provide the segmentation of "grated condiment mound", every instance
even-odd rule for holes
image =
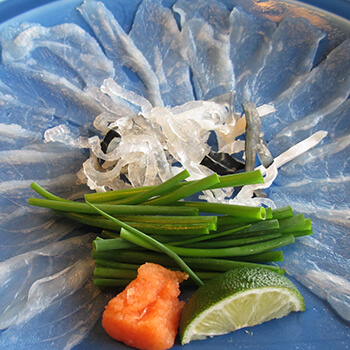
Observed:
[[[137,278],[130,283],[123,291],[110,301],[103,314],[102,324],[107,333],[113,338],[133,347],[146,350],[162,350],[171,348],[174,344],[179,322],[180,314],[185,303],[178,299],[180,292],[179,283],[188,278],[187,274],[182,272],[169,270],[159,265],[151,263],[146,263],[139,268]]]

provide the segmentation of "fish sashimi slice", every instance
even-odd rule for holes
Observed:
[[[119,25],[114,16],[105,6],[103,3],[95,1],[84,1],[77,9],[91,28],[101,44],[106,55],[113,63],[115,69],[115,73],[113,79],[124,88],[130,91],[132,91],[142,96],[146,96],[147,92],[145,87],[141,81],[137,81],[132,77],[132,73],[123,68],[125,59],[123,56],[123,52],[118,51],[118,41],[117,32],[122,30]]]
[[[38,131],[32,131],[20,125],[13,123],[8,124],[1,122],[0,125],[0,150],[2,151],[22,148],[30,144],[37,142],[42,139],[42,134]],[[2,119],[0,115],[0,120],[6,121]]]
[[[86,85],[101,85],[104,79],[114,76],[114,70],[112,62],[106,57],[100,48],[96,40],[76,24],[70,23],[66,23],[48,28],[40,25],[33,25],[23,24],[18,28],[8,28],[0,36],[0,40],[3,48],[2,55],[3,63],[17,67],[40,72],[47,72],[64,78],[80,87],[82,82],[78,85],[79,79]]]
[[[195,18],[199,18],[204,19],[207,23],[211,25],[213,29],[215,39],[223,42],[227,41],[227,37],[229,32],[230,23],[229,25],[229,12],[225,5],[221,2],[216,0],[199,0],[195,1],[185,0],[177,0],[174,4],[172,8],[174,12],[180,16],[180,23],[183,28],[185,22],[191,19]]]
[[[293,203],[293,209],[306,214],[313,214],[317,217],[321,218],[326,221],[339,223],[349,227],[350,225],[349,219],[350,213],[350,202],[348,198],[350,191],[350,177],[347,176],[342,178],[336,178],[329,180],[325,179],[289,187],[280,190],[275,187],[271,189],[270,198],[278,203],[282,201],[286,202]],[[305,191],[307,195],[301,196]]]
[[[349,305],[350,291],[350,266],[348,257],[344,256],[348,243],[346,238],[348,230],[342,226],[327,223],[326,226],[323,220],[319,220],[312,218],[314,229],[314,237],[306,237],[297,240],[293,246],[287,247],[284,253],[284,261],[282,267],[286,269],[287,273],[293,276],[302,283],[314,293],[322,299],[327,300],[334,310],[345,320],[350,321],[350,309]],[[333,246],[337,247],[342,249],[335,250]],[[333,244],[330,243],[330,239],[334,240]],[[328,236],[328,242],[324,241]],[[341,246],[345,244],[345,247]]]
[[[348,98],[350,91],[350,39],[343,42],[330,53],[327,58],[300,79],[275,100],[274,104],[276,112],[265,117],[263,122],[262,128],[265,133],[265,137],[266,141],[270,141],[273,137],[289,125],[303,118],[318,115],[329,114],[335,110]]]
[[[158,78],[162,99],[165,106],[174,106],[183,104],[194,99],[193,90],[190,79],[189,67],[183,58],[180,51],[180,32],[171,10],[162,6],[161,1],[147,0],[143,0],[135,15],[134,22],[129,34],[131,39],[148,61]]]
[[[229,58],[229,45],[218,41],[214,37],[213,29],[207,22],[202,19],[192,19],[186,22],[182,30],[182,48],[184,57],[186,58],[191,69],[196,99],[201,100],[208,100],[216,96],[232,91],[235,85],[232,63]]]
[[[270,190],[269,197],[279,206],[287,205],[287,203],[293,203],[293,209],[297,212],[302,212],[307,217],[311,217],[313,228],[313,236],[297,240],[296,244],[286,249],[284,256],[284,267],[288,273],[294,276],[317,295],[321,298],[327,300],[336,312],[346,320],[350,321],[350,309],[349,305],[350,289],[349,258],[347,254],[350,248],[348,237],[350,225],[350,165],[349,161],[350,141],[350,134],[334,138],[327,138],[322,145],[308,152],[281,168],[274,185]]]
[[[5,119],[23,116],[16,121],[25,127],[24,121],[34,127],[44,129],[49,125],[54,126],[57,118],[64,122],[70,121],[78,125],[91,123],[94,117],[104,111],[114,112],[114,106],[110,98],[101,92],[98,88],[103,81],[114,76],[114,68],[112,62],[104,54],[95,39],[82,29],[75,25],[64,24],[50,28],[42,27],[38,25],[25,25],[22,32],[17,28],[8,27],[2,33],[2,41],[6,50],[3,54],[3,59],[7,66],[1,66],[0,103],[4,103],[6,111]]]
[[[56,177],[61,175],[63,171],[68,174],[77,172],[80,168],[79,164],[86,158],[82,151],[76,148],[68,147],[60,143],[38,143],[26,146],[23,149],[0,151],[0,180],[5,181],[21,180],[36,179],[36,180],[47,179],[51,177]]]
[[[26,208],[22,208],[5,215],[1,215],[5,217],[0,228],[0,236],[2,241],[0,246],[1,258],[2,261],[8,259],[17,254],[23,254],[33,249],[38,249],[52,242],[55,242],[71,234],[80,234],[83,230],[79,229],[79,226],[63,220],[58,220],[46,212],[35,212],[32,210],[27,210]],[[12,225],[12,230],[10,230],[4,225]],[[33,215],[36,217],[32,219]]]
[[[315,113],[307,116],[295,122],[288,126],[275,136],[269,143],[269,149],[273,152],[282,151],[289,148],[294,143],[301,139],[307,137],[313,133],[320,130],[327,130],[329,138],[333,140],[338,139],[349,133],[349,117],[350,101],[348,98],[334,110],[328,113]]]
[[[251,95],[249,99],[258,105],[272,103],[282,93],[288,88],[293,85],[298,78],[310,72],[313,66],[315,55],[319,45],[320,40],[324,38],[324,33],[317,29],[307,20],[303,18],[295,18],[287,16],[278,24],[277,28],[272,34],[269,52],[264,57],[262,66],[254,77],[250,83]]]
[[[3,332],[0,336],[0,345],[8,347],[15,347],[20,344],[28,349],[36,349],[44,344],[48,347],[60,349],[71,349],[82,341],[88,334],[100,316],[107,301],[107,294],[102,294],[87,277],[91,275],[93,266],[91,258],[84,260],[79,260],[65,269],[55,274],[39,280],[34,283],[29,291],[29,295],[23,316],[18,322]]]
[[[1,133],[5,139],[5,136],[10,131],[6,131],[8,125],[17,125],[17,128],[21,128],[31,132],[41,134],[49,127],[55,124],[54,116],[55,110],[47,106],[43,99],[36,95],[34,90],[30,86],[28,82],[19,73],[8,67],[0,66],[0,73],[1,77],[0,82],[0,117],[3,125],[1,129]],[[11,143],[13,146],[13,142],[9,141],[8,145],[5,143],[1,149],[11,148]],[[10,128],[14,131],[13,126]],[[11,135],[15,135],[12,131]]]
[[[76,262],[89,256],[93,237],[90,233],[86,235],[65,240],[51,244],[40,249],[16,256],[8,260],[1,262],[0,277],[2,287],[0,292],[2,301],[1,306],[0,328],[4,329],[29,317],[35,311],[48,306],[43,299],[41,301],[33,296],[37,293],[34,286],[37,281],[58,273]],[[79,278],[80,283],[87,278],[84,273],[84,269],[78,275],[76,269],[70,278],[75,276]],[[57,291],[59,286],[55,283]],[[36,304],[37,306],[31,309]],[[48,280],[48,286],[50,281]]]
[[[262,66],[264,58],[271,49],[271,38],[276,28],[276,23],[264,18],[258,18],[246,12],[239,7],[235,7],[230,14],[230,35],[229,33],[230,56],[233,66],[234,74],[236,78],[236,87],[235,85],[236,95],[235,106],[237,111],[242,111],[241,103],[244,99],[248,99],[251,93],[249,88],[254,78]]]
[[[43,143],[37,141],[20,149],[13,149],[0,151],[1,165],[1,172],[4,176],[0,185],[0,231],[1,243],[0,248],[1,258],[5,259],[17,254],[41,247],[46,244],[57,241],[74,230],[77,226],[62,222],[53,216],[50,211],[29,207],[27,203],[28,198],[37,194],[30,188],[31,182],[36,181],[49,190],[59,196],[73,199],[82,198],[87,188],[77,184],[77,178],[76,173],[81,169],[81,163],[87,158],[80,150],[55,143]],[[16,145],[20,143],[16,140]]]
[[[90,0],[86,0],[82,5],[77,8],[94,32],[99,41],[102,45],[107,56],[113,61],[116,72],[115,80],[121,86],[133,91],[136,86],[130,82],[130,78],[128,78],[124,71],[121,71],[122,67],[124,66],[136,73],[144,85],[144,89],[135,89],[136,93],[147,97],[153,105],[162,106],[163,104],[159,88],[159,83],[157,77],[150,64],[144,56],[137,48],[133,42],[117,21],[111,12],[107,9],[103,3]]]
[[[334,185],[338,181],[345,180],[350,174],[349,152],[350,146],[350,134],[342,136],[333,140],[329,139],[325,139],[324,143],[318,147],[312,150],[283,166],[280,170],[278,178],[276,180],[275,185],[281,189],[285,187],[287,188],[292,186],[297,188],[299,184],[315,183],[316,186],[319,181],[322,181],[325,183],[334,181]]]
[[[82,90],[80,87],[64,78],[48,72],[37,72],[24,65],[19,68],[10,66],[0,66],[1,79],[0,82],[0,103],[3,107],[0,113],[3,121],[7,123],[16,123],[33,131],[37,130],[43,132],[46,128],[51,127],[63,122],[66,123],[71,122],[77,125],[91,124],[95,116],[108,109],[108,97],[101,92],[96,97],[96,93],[91,94],[89,89]]]

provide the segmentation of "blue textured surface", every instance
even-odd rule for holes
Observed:
[[[222,350],[234,349],[251,350],[298,349],[307,350],[350,349],[350,329],[349,324],[345,322],[331,309],[327,303],[317,297],[297,281],[292,279],[305,297],[306,309],[305,313],[293,314],[280,320],[275,320],[247,330],[241,330],[225,336],[218,337],[201,342],[196,342],[186,345],[184,349],[192,350],[199,349],[212,349],[219,346]],[[16,22],[28,21],[48,26],[68,22],[76,23],[89,32],[89,27],[75,9],[82,0],[70,0],[48,1],[8,0],[0,3],[0,23],[10,19]],[[125,31],[128,31],[139,1],[119,0],[103,0],[109,9],[113,12]],[[99,322],[86,340],[75,348],[80,349],[116,349],[121,350],[130,348],[112,341],[105,333],[101,327]],[[310,4],[324,9],[349,19],[350,15],[350,5],[348,0],[328,1],[304,1]],[[7,173],[0,168],[0,176],[8,177]],[[174,348],[178,349],[183,348],[177,343]],[[19,345],[15,349],[22,349]],[[320,52],[321,56],[326,52]]]

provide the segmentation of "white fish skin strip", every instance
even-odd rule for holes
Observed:
[[[167,179],[173,175],[179,170],[179,166],[173,166],[173,162],[178,162],[189,170],[193,179],[202,177],[212,173],[207,169],[198,165],[208,151],[207,139],[210,131],[214,131],[220,139],[227,136],[235,122],[226,108],[218,103],[207,101],[192,101],[170,109],[159,107],[152,108],[149,112],[139,116],[120,118],[108,126],[115,128],[121,136],[121,140],[117,147],[106,154],[102,152],[99,138],[95,136],[89,139],[90,148],[93,154],[83,165],[83,170],[90,188],[103,191],[109,188],[119,188],[120,184],[118,177],[124,169],[129,180],[135,185],[151,185]],[[99,128],[103,129],[113,115],[101,115],[96,122]],[[101,167],[98,162],[98,158],[105,160],[106,164]],[[131,180],[132,174],[139,175]],[[105,120],[100,125],[100,119]]]
[[[66,145],[77,148],[89,148],[88,144],[87,137],[78,136],[78,138],[74,132],[70,131],[72,130],[65,124],[61,124],[57,126],[46,130],[44,134],[44,138],[45,142],[59,142]]]
[[[274,162],[267,170],[262,166],[257,167],[262,173],[264,177],[264,184],[248,185],[243,187],[234,199],[238,202],[242,199],[248,199],[253,197],[253,194],[256,189],[265,189],[270,187],[278,174],[278,168],[296,158],[314,147],[322,141],[327,135],[327,131],[319,131],[305,140],[292,147],[287,151],[275,158],[274,157]]]
[[[277,150],[283,151],[289,148],[300,140],[304,139],[319,130],[327,130],[328,134],[330,140],[338,139],[349,133],[348,122],[348,115],[350,107],[350,101],[348,98],[334,110],[335,111],[309,115],[293,123],[276,135],[269,143],[269,148],[272,153],[276,153]],[[296,173],[295,176],[299,176]]]
[[[101,87],[101,91],[106,94],[109,95],[114,102],[117,103],[121,102],[122,105],[130,108],[135,113],[140,113],[145,114],[149,112],[152,108],[151,102],[144,97],[139,95],[132,91],[127,90],[120,85],[112,79],[106,79]]]

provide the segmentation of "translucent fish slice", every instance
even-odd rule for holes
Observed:
[[[294,143],[309,136],[313,133],[320,130],[327,130],[329,138],[334,140],[343,136],[349,133],[349,122],[348,113],[350,106],[350,101],[348,98],[333,111],[322,113],[315,113],[307,116],[295,122],[288,126],[275,136],[269,143],[269,148],[275,152],[289,148]]]
[[[272,36],[270,50],[264,58],[262,67],[261,67],[251,83],[251,94],[250,99],[258,105],[274,102],[278,96],[295,83],[298,78],[310,72],[313,66],[316,53],[320,40],[324,37],[324,33],[314,27],[309,21],[304,18],[295,18],[286,16],[279,24]]]
[[[333,50],[324,61],[323,61],[310,72],[302,77],[292,86],[283,93],[274,103],[276,109],[275,113],[264,118],[263,127],[265,134],[265,139],[269,141],[284,128],[288,134],[287,126],[305,117],[317,114],[329,114],[337,108],[348,98],[350,90],[350,52],[350,40],[346,40]]]
[[[228,44],[220,42],[215,39],[212,27],[202,19],[192,19],[186,22],[182,30],[182,49],[191,69],[193,76],[193,82],[195,91],[196,99],[201,100],[207,100],[233,90],[235,85],[235,80],[233,72],[232,64],[229,58],[228,49]]]
[[[65,173],[71,174],[76,172],[80,169],[79,165],[85,158],[82,151],[77,148],[69,147],[59,143],[58,144],[48,143],[44,144],[40,142],[30,145],[18,150],[12,150],[0,151],[0,170],[1,174],[0,179],[3,181],[22,180],[35,179],[37,180],[60,176],[62,173],[62,167],[65,167]]]
[[[81,284],[87,277],[86,272],[88,267],[84,267],[77,275],[77,268],[72,270],[68,267],[79,259],[88,258],[92,236],[88,234],[80,237],[72,238],[68,240],[57,242],[38,250],[29,252],[12,258],[1,263],[1,273],[0,278],[2,282],[1,297],[2,302],[0,324],[2,330],[18,322],[28,319],[48,306],[50,302],[45,302],[43,297],[47,298],[51,294],[43,295],[41,298],[33,296],[39,292],[34,292],[34,284],[38,285],[38,280],[44,279],[50,287],[50,279],[46,279],[52,275],[58,274],[59,279],[66,278],[60,271],[68,268],[67,272],[71,274],[69,278],[75,283]],[[51,291],[52,299],[59,295],[57,282],[52,282],[55,284],[56,294],[54,290]],[[62,293],[68,293],[63,287]],[[75,281],[73,278],[79,278]],[[43,285],[45,290],[45,282]]]
[[[344,180],[348,177],[350,173],[348,161],[348,157],[350,144],[350,137],[349,134],[332,140],[327,138],[323,144],[283,166],[280,170],[279,176],[276,180],[276,184],[279,187],[285,186],[290,187],[296,187],[300,184],[306,184],[311,182],[326,181],[334,181],[334,185],[338,181]]]
[[[221,2],[214,0],[201,0],[195,1],[177,0],[174,4],[172,8],[174,12],[180,16],[180,22],[182,27],[184,26],[185,22],[191,19],[195,18],[199,18],[204,19],[207,23],[211,25],[214,31],[215,39],[225,42],[227,38],[229,31],[229,12],[225,5]]]
[[[31,25],[23,24],[22,27],[13,29],[8,28],[7,32],[0,36],[0,39],[4,50],[2,54],[3,62],[19,68],[21,67],[38,72],[47,72],[59,76],[77,84],[77,75],[87,85],[100,85],[104,79],[114,76],[114,70],[112,62],[106,57],[100,48],[96,40],[76,24],[65,23],[60,25],[54,26],[49,28],[38,25]]]
[[[78,9],[81,13],[94,32],[99,41],[102,45],[107,55],[113,62],[116,72],[115,80],[118,84],[128,89],[148,98],[153,105],[162,106],[163,104],[160,93],[158,79],[151,67],[149,63],[117,21],[111,12],[107,9],[103,3],[88,0],[84,2]],[[137,85],[133,84],[128,76],[121,68],[124,66],[136,73],[144,85],[143,89],[137,88]]]
[[[2,151],[9,150],[16,148],[23,148],[23,147],[41,140],[42,134],[38,131],[32,131],[18,124],[12,123],[6,124],[8,123],[0,123],[0,148]],[[5,121],[1,115],[0,116],[0,120]]]
[[[332,308],[345,320],[350,321],[350,310],[348,301],[350,296],[350,278],[349,273],[350,267],[347,259],[338,252],[333,250],[332,246],[322,242],[323,238],[310,237],[306,237],[302,240],[298,240],[293,246],[288,247],[284,253],[284,261],[283,266],[289,274],[293,276],[322,299],[327,300]],[[325,235],[329,235],[329,227],[333,232],[340,229],[332,225],[326,227],[323,223],[322,226],[315,227],[314,232],[319,232]],[[341,243],[339,234],[335,233],[338,240],[337,247]],[[341,227],[343,237],[346,236],[346,229]],[[347,241],[343,240],[344,244]]]
[[[2,216],[2,224],[0,228],[0,235],[2,242],[0,248],[2,262],[18,254],[23,254],[33,249],[38,249],[50,243],[59,241],[61,239],[71,234],[84,233],[82,230],[78,231],[78,225],[72,224],[61,220],[57,220],[49,212],[39,212],[34,214],[33,211],[27,210],[25,208],[21,208],[6,215],[4,220]],[[12,230],[7,229],[6,225],[11,225]],[[35,215],[35,218],[31,218]]]
[[[27,302],[28,313],[27,311],[21,321],[4,331],[0,336],[0,342],[1,346],[11,346],[20,344],[28,349],[36,349],[40,346],[46,346],[61,349],[71,349],[82,341],[89,333],[100,316],[107,301],[107,295],[101,293],[93,284],[91,280],[86,280],[86,276],[91,274],[91,260],[81,260],[66,269],[45,279],[39,280],[34,284],[30,291],[30,296]]]
[[[241,104],[244,99],[249,99],[251,95],[250,85],[254,77],[261,68],[265,57],[271,49],[271,38],[276,28],[276,23],[264,18],[258,18],[246,12],[237,6],[230,14],[229,54],[233,65],[234,72],[236,79],[236,102],[235,106],[238,111],[242,111]]]
[[[54,117],[55,111],[43,103],[42,99],[40,99],[30,87],[29,83],[23,77],[20,73],[8,67],[0,66],[0,73],[1,77],[0,84],[0,103],[1,107],[0,112],[0,116],[2,123],[6,125],[15,124],[20,128],[33,132],[39,133],[43,133],[46,128],[55,124]],[[2,149],[11,148],[10,144],[0,148]],[[2,129],[2,133],[9,132]],[[30,95],[29,91],[30,89],[32,92]]]
[[[5,259],[17,254],[24,253],[30,250],[42,247],[50,242],[55,242],[73,231],[77,226],[57,221],[50,211],[46,211],[30,208],[27,203],[28,198],[37,194],[29,187],[33,181],[37,181],[51,191],[65,198],[82,198],[87,189],[76,184],[77,179],[76,174],[80,169],[82,163],[86,158],[80,150],[68,147],[60,144],[36,142],[21,149],[0,151],[1,169],[4,176],[0,185],[0,207],[1,211],[0,230],[1,243],[0,248],[1,258]],[[20,146],[17,139],[15,145]]]
[[[16,123],[33,131],[37,130],[42,131],[51,126],[51,127],[63,122],[72,122],[77,125],[81,125],[92,122],[94,117],[100,113],[106,111],[105,102],[106,97],[100,92],[98,96],[101,100],[97,100],[94,95],[90,94],[90,90],[82,90],[79,86],[60,76],[46,71],[39,72],[31,70],[28,66],[23,64],[18,68],[0,66],[1,77],[0,86],[0,101],[4,103],[4,109],[1,113],[7,123]],[[1,94],[2,88],[4,92]]]
[[[188,63],[183,58],[180,51],[180,32],[171,10],[162,6],[161,1],[145,0],[140,5],[135,15],[134,22],[129,34],[136,47],[141,51],[152,67],[159,80],[161,96],[165,105],[170,107],[183,104],[194,99],[192,86],[190,80],[190,75]]]

